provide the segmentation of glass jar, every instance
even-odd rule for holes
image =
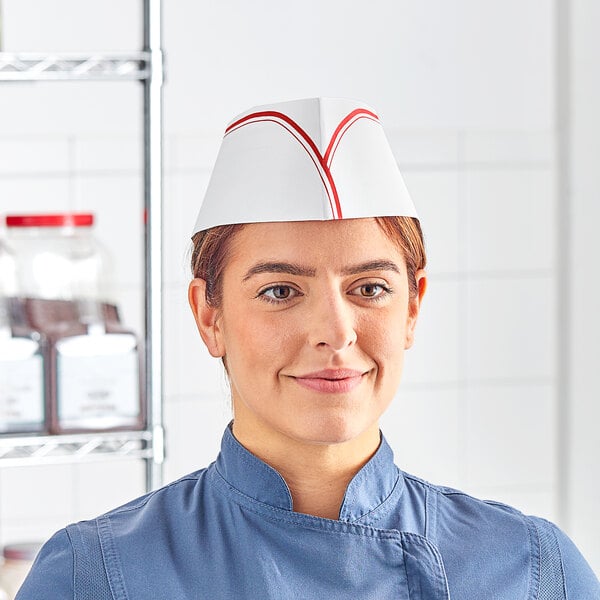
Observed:
[[[109,255],[93,235],[94,216],[88,212],[38,215],[12,215],[7,217],[8,240],[16,255],[18,294],[23,298],[28,321],[49,340],[48,399],[48,424],[51,434],[79,431],[141,428],[143,424],[141,396],[140,356],[137,337],[121,325],[116,306],[108,300],[110,266]]]
[[[88,213],[67,213],[61,214],[27,215],[11,215],[6,218],[10,245],[17,257],[19,291],[22,296],[45,299],[80,300],[105,300],[107,295],[107,275],[109,271],[109,255],[94,237],[92,231],[94,216]]]
[[[13,255],[0,238],[0,433],[23,433],[38,432],[44,429],[45,415],[45,382],[44,361],[40,335],[29,328],[24,318],[22,305],[16,297],[16,263]]]
[[[41,543],[33,542],[31,543],[21,543],[8,545],[3,548],[3,561],[0,571],[0,589],[4,590],[9,600],[14,600],[18,591],[30,570],[34,560],[41,547]]]

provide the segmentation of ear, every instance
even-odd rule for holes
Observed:
[[[200,334],[210,354],[214,357],[223,357],[225,354],[225,347],[223,341],[219,318],[220,314],[219,309],[209,305],[206,300],[206,283],[204,279],[196,278],[190,282],[188,290],[188,300]]]
[[[427,279],[425,269],[420,269],[415,274],[415,278],[417,286],[417,295],[409,300],[407,324],[405,346],[405,350],[411,347],[414,341],[414,334],[422,300],[424,296],[427,286]]]

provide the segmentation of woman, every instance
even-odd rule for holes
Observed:
[[[234,419],[225,432],[220,453],[214,464],[92,521],[68,526],[45,545],[18,599],[160,600],[305,598],[314,599],[432,600],[600,598],[599,582],[568,538],[553,525],[500,504],[480,501],[458,491],[437,487],[399,471],[377,422],[393,398],[401,378],[404,350],[411,346],[420,305],[426,288],[425,255],[419,222],[375,113],[358,104],[338,99],[314,99],[258,108],[241,115],[228,128],[195,229],[189,300],[202,338],[210,353],[223,361],[231,386]]]

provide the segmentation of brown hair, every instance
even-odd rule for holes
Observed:
[[[404,257],[406,264],[410,298],[415,298],[418,294],[418,287],[415,276],[417,271],[426,267],[426,256],[423,233],[418,219],[410,217],[376,217],[376,221],[382,230],[390,240],[398,246]]]
[[[193,245],[191,259],[191,268],[193,277],[204,279],[206,283],[206,299],[209,306],[220,307],[222,299],[222,277],[228,255],[229,246],[235,234],[243,228],[243,224],[217,226],[197,233],[192,237]],[[402,253],[406,263],[410,297],[414,298],[418,293],[415,275],[418,270],[424,268],[426,264],[426,256],[422,231],[418,219],[410,217],[377,217],[376,221],[388,238],[398,246]]]

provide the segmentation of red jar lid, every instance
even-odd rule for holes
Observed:
[[[42,545],[41,543],[35,542],[30,542],[28,543],[19,543],[7,545],[3,549],[3,555],[5,559],[10,560],[33,561]]]
[[[59,214],[39,214],[17,215],[10,215],[6,216],[6,223],[7,227],[63,227],[67,226],[74,227],[88,227],[93,225],[94,221],[94,215],[90,213],[61,213]]]

